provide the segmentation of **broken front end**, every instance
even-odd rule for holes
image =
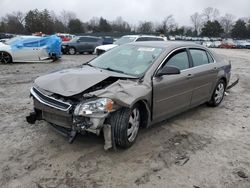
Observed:
[[[114,111],[118,108],[111,99],[107,98],[99,98],[87,96],[83,96],[80,100],[78,97],[72,98],[68,98],[56,95],[35,87],[31,87],[30,93],[33,98],[34,104],[34,112],[30,113],[30,115],[26,117],[27,122],[34,124],[36,120],[44,120],[48,122],[58,131],[64,135],[69,137],[69,142],[72,143],[76,137],[77,133],[91,132],[99,135],[102,129],[104,131],[105,141],[105,149],[108,149],[112,147],[111,142],[111,126],[105,123],[110,113]]]

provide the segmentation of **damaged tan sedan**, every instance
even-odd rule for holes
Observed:
[[[140,127],[146,127],[201,104],[206,103],[211,106],[218,106],[223,99],[226,88],[229,82],[231,72],[231,64],[225,61],[206,48],[198,45],[185,43],[171,42],[139,42],[137,43],[123,45],[115,48],[85,64],[80,67],[58,71],[38,78],[36,79],[30,92],[34,102],[34,111],[26,118],[28,122],[33,124],[37,120],[44,120],[48,122],[57,130],[69,137],[69,142],[72,142],[78,133],[90,132],[99,135],[104,132],[105,144],[104,148],[107,149],[117,146],[128,148],[135,142]]]

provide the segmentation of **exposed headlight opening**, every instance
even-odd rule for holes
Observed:
[[[74,111],[74,115],[77,116],[86,116],[94,114],[102,114],[111,112],[113,110],[113,106],[114,102],[111,99],[107,98],[100,98],[92,101],[81,103],[77,105]]]

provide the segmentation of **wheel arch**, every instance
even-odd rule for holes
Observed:
[[[222,80],[225,82],[226,86],[224,87],[227,87],[228,81],[227,83],[227,78],[224,76],[223,76],[217,81]]]
[[[138,104],[140,109],[138,109],[142,112],[143,116],[141,120],[142,120],[142,124],[141,126],[146,128],[149,127],[151,118],[151,114],[148,102],[147,100],[142,99],[137,101],[133,104],[133,106],[137,104]]]
[[[0,50],[0,53],[7,53],[11,58],[11,64],[13,61],[13,57],[12,53],[11,53],[8,51],[4,50]]]

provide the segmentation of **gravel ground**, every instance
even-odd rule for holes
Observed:
[[[58,187],[62,188],[71,187],[162,187],[177,188],[181,187],[194,188],[250,188],[250,128],[249,124],[250,118],[250,50],[230,50],[216,49],[216,52],[232,60],[233,73],[240,77],[240,83],[232,89],[218,108],[210,108],[203,105],[175,117],[165,122],[140,131],[136,144],[131,148],[127,150],[110,151],[106,152],[103,148],[103,138],[92,135],[79,136],[72,145],[68,144],[67,139],[56,132],[45,122],[39,122],[34,125],[29,125],[25,120],[25,116],[32,110],[32,102],[29,96],[29,90],[34,79],[39,76],[55,70],[79,65],[95,57],[90,55],[63,56],[59,62],[44,64],[40,63],[28,64],[24,63],[20,64],[0,65],[0,179],[0,187],[9,188],[21,187],[28,188]]]

